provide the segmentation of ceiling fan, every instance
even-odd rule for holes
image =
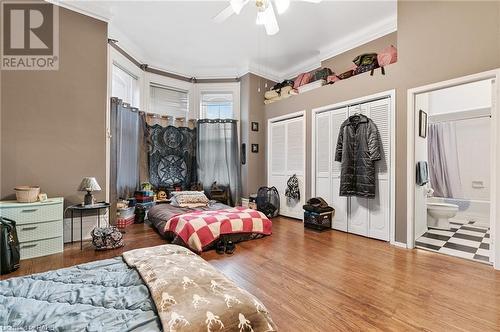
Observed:
[[[267,35],[273,35],[279,32],[279,28],[274,9],[274,5],[279,15],[283,14],[289,7],[291,0],[229,0],[229,5],[213,18],[213,21],[220,24],[234,14],[238,15],[247,4],[251,1],[255,2],[258,12],[256,22],[259,25],[264,25]],[[323,0],[299,0],[301,1],[313,3],[318,3]]]

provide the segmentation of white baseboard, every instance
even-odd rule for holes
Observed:
[[[390,245],[398,246],[396,247],[405,248],[406,250],[407,246],[406,243],[403,243],[395,241],[390,243],[392,244]]]

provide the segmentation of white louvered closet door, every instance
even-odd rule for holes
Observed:
[[[341,125],[348,117],[348,108],[346,107],[331,111],[331,121],[332,135],[331,153],[332,159],[331,164],[331,185],[330,194],[332,198],[330,204],[335,210],[335,215],[332,221],[332,228],[343,231],[347,231],[348,221],[348,202],[347,198],[339,195],[340,189],[341,162],[335,161],[335,155],[336,147]],[[317,147],[317,149],[321,149],[321,147]]]
[[[336,210],[332,225],[332,228],[378,239],[389,241],[390,235],[390,157],[391,118],[390,97],[374,101],[332,110],[317,114],[315,118],[316,130],[314,143],[316,155],[315,163],[316,167],[315,173],[316,189],[312,196],[321,196]],[[339,196],[340,187],[341,163],[334,161],[337,140],[341,124],[350,116],[358,113],[370,117],[377,127],[380,135],[382,160],[376,162],[376,194],[374,200],[360,197],[343,197]],[[327,172],[324,166],[328,160],[331,166]],[[330,171],[330,180],[329,184],[325,179]],[[329,120],[329,126],[324,123]]]
[[[376,194],[374,199],[368,199],[369,220],[368,236],[374,238],[382,240],[389,241],[390,237],[390,175],[389,170],[390,152],[390,118],[391,114],[390,105],[390,97],[385,99],[374,101],[369,104],[369,116],[376,125],[380,134],[381,148],[381,160],[376,162]]]
[[[301,219],[303,211],[302,209],[305,199],[305,172],[304,168],[305,154],[304,143],[305,139],[304,124],[304,118],[301,116],[292,119],[272,122],[269,129],[270,145],[269,165],[271,169],[268,175],[268,186],[275,186],[280,194],[280,215]],[[299,184],[300,196],[300,201],[287,200],[285,194],[288,179],[293,175],[297,176]]]
[[[364,236],[369,236],[369,203],[367,198],[353,196],[349,198],[349,202],[348,231],[352,233]],[[362,114],[368,116],[369,103],[365,103],[349,107],[349,116],[357,114]]]
[[[280,214],[285,202],[284,197],[281,193],[283,192],[285,187],[286,167],[286,122],[278,122],[276,123],[272,123],[269,129],[270,144],[269,151],[270,160],[269,163],[271,169],[268,172],[268,187],[275,186],[280,194]]]
[[[331,179],[331,165],[333,160],[332,147],[335,143],[332,139],[331,128],[331,112],[324,112],[326,113],[321,113],[316,116],[315,146],[319,147],[316,151],[315,155],[316,157],[315,165],[316,169],[316,181],[315,185],[316,191],[316,196],[322,197],[332,206]]]
[[[305,140],[304,125],[304,117],[300,117],[287,121],[287,144],[286,148],[287,162],[286,161],[287,169],[285,184],[285,189],[286,191],[286,183],[291,176],[296,175],[299,183],[300,197],[300,201],[291,200],[287,200],[285,196],[285,190],[279,193],[285,198],[284,212],[287,216],[300,219],[303,219],[303,207],[305,200],[305,178],[304,169],[305,153],[304,144]]]

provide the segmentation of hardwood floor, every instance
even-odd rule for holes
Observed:
[[[500,273],[483,264],[420,250],[408,250],[395,247],[383,242],[335,231],[320,233],[303,229],[302,223],[284,218],[274,218],[273,223],[273,235],[262,239],[238,244],[234,256],[218,255],[214,252],[202,253],[203,257],[243,288],[260,298],[270,311],[280,331],[320,331],[373,330],[396,331],[419,330],[446,331],[500,331]],[[63,254],[22,261],[21,269],[1,279],[50,270],[119,255],[122,251],[166,243],[148,225],[134,225],[126,229],[126,248],[96,253],[87,242],[83,251],[79,251],[79,244],[67,245]]]

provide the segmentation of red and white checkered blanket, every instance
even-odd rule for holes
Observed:
[[[248,233],[268,235],[272,234],[272,222],[262,213],[255,210],[243,207],[237,207],[233,208],[210,211],[198,211],[177,215],[168,220],[165,226],[165,232],[172,232],[182,239],[187,246],[198,253],[218,239],[221,235],[228,234],[235,234]]]

